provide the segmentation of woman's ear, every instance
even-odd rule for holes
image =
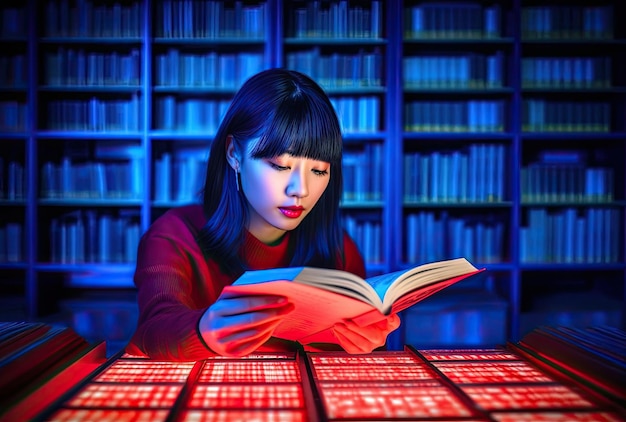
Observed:
[[[239,172],[240,162],[240,155],[236,149],[234,143],[232,135],[228,135],[226,139],[226,158],[229,164],[235,171]]]

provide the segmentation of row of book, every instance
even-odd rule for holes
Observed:
[[[263,69],[264,58],[262,53],[247,52],[233,53],[220,53],[213,51],[200,54],[184,53],[177,49],[169,49],[165,54],[156,54],[154,64],[154,72],[153,79],[156,87],[218,87],[222,89],[237,89],[250,77]]]
[[[16,100],[4,100],[0,102],[0,131],[11,132],[15,132],[24,131],[27,126],[27,116],[28,108],[26,103]]]
[[[505,223],[495,216],[487,216],[478,220],[471,217],[458,218],[442,212],[428,211],[406,213],[404,220],[405,258],[408,263],[431,262],[458,257],[464,257],[472,262],[491,263],[504,262],[505,244]]]
[[[24,232],[22,223],[18,222],[4,222],[0,227],[0,263],[14,263],[23,262],[25,259],[23,239]]]
[[[611,128],[612,107],[610,103],[605,101],[561,101],[537,99],[530,99],[522,101],[522,130],[526,132],[609,132]]]
[[[324,89],[378,87],[383,86],[383,54],[379,48],[368,49],[360,49],[356,54],[344,54],[337,52],[329,54],[323,54],[318,46],[308,50],[291,52],[286,54],[286,67],[295,70],[302,72],[310,76],[320,84]]]
[[[197,202],[204,183],[207,157],[205,149],[189,148],[185,148],[170,152],[164,152],[155,159],[154,174],[154,200],[156,204],[181,203]],[[383,181],[381,177],[383,164],[383,145],[379,143],[367,143],[362,150],[345,149],[343,156],[343,195],[342,199],[346,204],[379,201],[383,201]]]
[[[156,130],[177,131],[190,133],[201,132],[210,135],[215,133],[231,100],[216,99],[182,98],[172,95],[163,95],[155,99],[154,106],[154,125]],[[331,101],[338,115],[344,133],[360,133],[375,132],[381,129],[381,102],[380,97],[373,95],[365,96],[331,96]],[[113,127],[126,130],[124,125],[117,123]],[[97,130],[85,128],[93,126],[82,124],[83,130]]]
[[[137,93],[124,96],[129,99],[110,99],[98,98],[94,96],[89,99],[57,100],[52,100],[47,103],[47,129],[67,131],[90,131],[101,132],[110,131],[135,132],[143,129],[141,120],[143,100]]]
[[[198,54],[181,53],[178,49],[169,49],[167,53],[155,55],[154,86],[185,87],[215,87],[236,89],[250,76],[263,68],[263,55],[259,53],[218,54],[214,51]],[[141,62],[139,49],[132,49],[128,54],[88,52],[60,47],[57,52],[45,53],[44,83],[49,86],[138,86],[141,82]],[[429,89],[496,88],[503,87],[503,75],[504,55],[499,52],[493,55],[469,54],[458,56],[412,56],[403,58],[403,84],[406,89],[425,88]],[[382,86],[382,71],[383,55],[378,49],[368,52],[362,50],[356,54],[338,54],[322,55],[318,47],[311,50],[287,53],[287,68],[298,70],[311,76],[326,89],[352,87],[356,88],[363,87]],[[612,84],[612,61],[610,57],[535,57],[522,59],[522,88],[609,88]],[[26,86],[25,55],[17,55],[0,58],[0,86]]]
[[[27,34],[27,13],[24,7],[4,7],[0,9],[0,39],[16,39],[25,38]]]
[[[5,163],[4,157],[0,157],[0,199],[12,201],[13,200],[22,200],[26,198],[26,188],[24,167],[22,163],[12,160]]]
[[[288,21],[292,24],[287,32],[288,36],[299,39],[306,38],[379,38],[383,36],[382,24],[383,20],[382,3],[377,0],[351,6],[349,0],[342,0],[327,2],[317,0],[305,3],[303,7],[297,3],[293,8],[292,14]]]
[[[200,198],[199,195],[203,188],[205,180],[207,158],[207,150],[199,151],[195,149],[181,149],[173,153],[165,152],[156,158],[154,168],[154,199],[157,204],[162,203],[167,204],[171,202],[180,203],[198,202]]]
[[[521,23],[521,34],[523,39],[613,39],[613,30],[614,8],[609,1],[608,5],[587,6],[573,5],[526,6],[522,8]]]
[[[404,108],[405,130],[409,132],[503,132],[505,127],[504,119],[506,102],[502,100],[470,100],[466,101],[407,101]],[[111,100],[98,98],[52,101],[47,104],[47,129],[74,131],[141,131],[141,119],[142,99],[136,94],[131,94],[129,100],[121,99]],[[529,132],[609,132],[611,128],[611,104],[607,102],[578,101],[574,102],[552,101],[535,99],[523,101],[523,113],[522,130]],[[179,99],[171,94],[155,99],[155,125],[157,129],[195,131],[199,130],[206,131],[217,126],[222,115],[220,111],[229,104],[229,100]],[[333,97],[331,99],[346,132],[370,132],[380,129],[380,98],[376,96]],[[0,131],[22,131],[26,126],[27,105],[16,101],[0,101]],[[210,119],[212,123],[205,122],[203,117]]]
[[[337,113],[343,133],[371,133],[380,130],[381,126],[381,101],[380,97],[372,95],[366,95],[357,97],[349,96],[344,96],[338,97],[334,96],[330,98],[331,102]]]
[[[501,27],[502,13],[499,5],[484,6],[477,2],[443,4],[445,3],[428,2],[404,8],[404,33],[405,39],[457,38],[468,39],[496,38],[501,37]]]
[[[522,80],[522,88],[607,88],[612,86],[612,58],[607,56],[599,57],[532,57],[522,58],[521,76]]]
[[[469,53],[462,55],[440,56],[404,56],[403,61],[403,88],[449,89],[478,88],[501,88],[504,84],[503,80],[504,54],[500,51],[490,55],[475,53]]]
[[[44,61],[43,74],[44,85],[53,86],[134,86],[139,87],[141,80],[141,54],[139,49],[132,48],[128,53],[114,51],[106,53],[89,51],[82,49],[59,47],[55,52],[46,52]]]
[[[507,181],[507,166],[505,146],[501,144],[473,144],[456,150],[425,152],[410,152],[404,154],[404,186],[403,190],[405,203],[420,202],[455,202],[466,203],[497,202],[505,200],[505,185]]]
[[[202,132],[208,135],[216,133],[222,118],[230,104],[230,100],[221,99],[179,98],[173,95],[164,95],[155,99],[154,106],[154,125],[157,130],[176,131],[191,133],[192,132]]]
[[[447,101],[405,101],[404,110],[404,129],[408,132],[503,132],[505,127],[504,119],[506,102],[502,100],[451,100]]]
[[[42,11],[44,15],[43,22],[43,29],[45,37],[89,37],[139,38],[143,32],[143,16],[141,2],[115,2],[102,4],[98,2],[86,0],[79,0],[71,2],[67,0],[52,0],[46,2]]]
[[[587,167],[577,164],[554,164],[534,163],[520,169],[521,193],[522,202],[609,202],[614,201],[614,169],[606,167]]]
[[[343,196],[342,200],[347,203],[352,202],[356,202],[383,201],[383,177],[380,176],[384,174],[384,146],[380,143],[367,143],[360,149],[344,149],[342,166],[343,172]]]
[[[354,215],[348,214],[344,214],[342,217],[343,226],[348,234],[352,237],[358,246],[359,250],[364,258],[366,262],[375,264],[384,262],[383,245],[383,236],[382,223],[377,219],[360,218]]]
[[[588,263],[607,264],[620,262],[620,233],[623,233],[623,225],[624,217],[622,211],[618,209],[592,207],[581,209],[571,207],[566,209],[550,210],[543,208],[534,208],[527,210],[527,224],[520,228],[520,261],[527,263]]]
[[[404,170],[403,197],[405,203],[435,202],[472,203],[505,201],[505,146],[494,144],[474,144],[458,150],[425,153],[413,152],[404,154]],[[141,190],[139,184],[143,163],[140,159],[115,162],[73,162],[65,156],[60,163],[46,162],[42,165],[40,176],[40,196],[45,199],[141,199]],[[520,174],[522,202],[579,202],[583,203],[610,202],[614,200],[614,169],[607,167],[586,167],[580,164],[533,163],[522,168]],[[206,160],[204,151],[181,149],[174,154],[164,153],[155,160],[154,197],[157,202],[191,202],[201,187]],[[361,151],[345,150],[343,163],[344,181],[344,201],[382,201],[382,179],[378,176],[383,170],[383,145],[370,143]],[[3,161],[0,159],[0,199],[20,200],[25,198],[25,178],[23,165],[14,161],[7,162],[5,173]]]
[[[12,53],[14,54],[0,56],[0,88],[6,88],[10,87],[15,88],[21,88],[26,89],[28,81],[28,70],[26,58],[26,53]]]
[[[534,208],[527,211],[527,224],[520,228],[520,261],[526,263],[598,263],[603,264],[620,262],[620,234],[622,217],[620,210],[597,208],[548,210],[543,208]],[[409,262],[428,262],[460,256],[466,257],[474,262],[495,263],[504,261],[505,239],[504,223],[496,216],[478,219],[470,216],[458,218],[445,212],[421,211],[407,213],[405,217],[405,259]],[[78,210],[52,219],[50,225],[50,260],[56,263],[74,263],[91,262],[95,263],[134,262],[136,250],[141,233],[138,212],[131,210],[120,210],[118,216],[91,210]],[[382,228],[379,219],[353,215],[346,213],[343,218],[345,228],[355,239],[367,262],[382,262]],[[24,260],[23,241],[23,225],[19,222],[9,222],[0,227],[0,262],[19,262]]]
[[[69,264],[88,263],[135,263],[137,250],[142,232],[140,226],[138,212],[131,210],[120,210],[117,215],[105,212],[81,209],[63,215],[57,218],[52,218],[50,224],[50,262],[55,263]]]
[[[45,199],[141,199],[142,190],[140,182],[143,168],[143,160],[137,159],[115,162],[72,162],[70,158],[64,157],[59,164],[51,162],[46,162],[42,165],[40,175],[40,198]]]
[[[235,2],[230,8],[221,1],[166,0],[158,3],[155,9],[155,30],[158,38],[208,38],[231,37],[261,38],[265,36],[266,2],[254,4]],[[142,6],[140,2],[101,5],[87,0],[75,1],[58,0],[45,3],[44,34],[49,37],[140,37],[143,32]],[[483,6],[479,3],[440,4],[431,2],[405,8],[405,37],[409,39],[432,38],[492,38],[501,36],[502,12],[498,5]],[[586,6],[522,6],[521,35],[525,39],[609,39],[613,37],[613,9],[612,5]],[[294,7],[292,18],[287,21],[294,22],[289,35],[297,38],[312,37],[331,37],[335,38],[356,37],[378,38],[382,35],[382,15],[380,1],[372,1],[369,8],[350,6],[347,0],[339,0],[326,5],[319,1],[310,2],[304,7]],[[11,7],[1,9],[0,36],[8,38],[25,36],[27,13],[23,8]]]
[[[520,230],[520,260],[526,263],[619,263],[619,240],[617,234],[619,227],[619,210],[593,209],[585,210],[583,215],[577,215],[577,210],[569,209],[549,215],[546,210],[533,210],[529,212],[530,225]],[[409,213],[406,218],[406,262],[426,262],[457,256],[464,256],[476,262],[492,263],[503,261],[504,227],[503,222],[478,222],[468,219],[438,217],[435,212]],[[91,211],[78,211],[80,218],[73,214],[51,221],[51,261],[57,263],[93,263],[134,262],[137,243],[140,235],[138,223],[129,222],[128,218],[115,218],[105,215],[97,216]],[[375,220],[360,220],[353,216],[343,218],[346,229],[354,238],[368,262],[382,262],[382,235],[380,222]],[[24,260],[23,243],[23,228],[21,223],[8,223],[0,228],[0,262],[20,262]]]
[[[241,1],[229,2],[206,0],[165,0],[157,3],[155,9],[156,16],[155,25],[156,36],[168,39],[185,38],[206,38],[210,39],[234,37],[246,39],[263,39],[266,34],[265,24],[268,12],[266,2],[260,1],[249,3]]]

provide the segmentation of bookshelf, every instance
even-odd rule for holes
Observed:
[[[625,325],[626,291],[626,125],[626,35],[615,20],[625,12],[620,2],[505,1],[461,1],[451,4],[421,1],[286,1],[282,0],[126,2],[71,0],[4,2],[0,9],[0,117],[0,204],[4,218],[0,226],[0,289],[4,319],[44,320],[70,316],[74,325],[101,330],[134,324],[132,275],[135,247],[142,232],[168,208],[197,201],[211,138],[231,97],[247,76],[269,67],[288,67],[309,73],[326,89],[340,116],[345,138],[343,220],[364,254],[370,275],[395,270],[422,262],[462,255],[489,270],[487,278],[457,291],[443,292],[405,316],[406,325],[389,340],[396,346],[407,340],[435,345],[463,346],[515,340],[539,324]],[[437,337],[432,328],[420,331],[429,320],[439,333],[461,326],[465,336]],[[123,345],[129,330],[118,330],[109,340]]]

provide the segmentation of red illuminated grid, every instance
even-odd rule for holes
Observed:
[[[88,385],[77,394],[70,399],[66,405],[69,407],[132,408],[168,408],[172,406],[181,390],[183,384],[175,385],[143,384],[98,384],[94,383]]]
[[[245,359],[243,360],[254,359],[291,359],[291,360],[295,359],[295,352],[264,352],[266,353],[260,352],[262,353],[255,353],[240,357],[236,358],[238,360]],[[232,357],[220,356],[214,356],[207,358],[210,360],[224,360],[224,359],[228,360],[233,359]]]
[[[501,362],[460,362],[456,363],[448,362],[433,362],[433,364],[455,383],[503,383],[526,382],[549,382],[553,380],[526,362],[520,361],[515,362],[503,361]]]
[[[438,377],[432,369],[424,365],[397,366],[369,365],[360,365],[338,366],[330,365],[314,366],[316,378],[320,380],[355,381],[355,380],[366,381],[407,380],[415,380],[434,379]]]
[[[112,409],[61,409],[52,416],[51,420],[62,422],[68,421],[75,422],[90,422],[94,421],[103,422],[158,422],[166,420],[168,414],[168,410],[134,410]]]
[[[222,422],[239,421],[262,422],[302,422],[307,421],[306,413],[302,410],[271,410],[251,411],[229,410],[193,410],[182,413],[182,421],[195,422]]]
[[[194,389],[188,404],[187,408],[222,409],[297,409],[304,407],[303,393],[300,384],[232,385],[227,384],[211,385],[197,384]]]
[[[555,422],[623,422],[623,418],[619,417],[618,415],[606,412],[545,412],[537,413],[533,412],[521,413],[495,413],[491,415],[496,421],[503,422],[543,422],[541,421]]]
[[[421,361],[414,356],[408,353],[399,351],[395,352],[390,351],[388,352],[378,352],[369,354],[357,355],[352,355],[340,352],[333,352],[309,354],[310,359],[313,365],[381,365],[414,364]]]
[[[502,385],[500,386],[468,386],[462,388],[477,404],[486,409],[493,410],[500,409],[535,409],[548,408],[552,409],[559,408],[591,408],[595,406],[592,403],[582,397],[574,391],[562,385],[544,385],[526,386]]]
[[[417,383],[387,384],[381,383],[351,384],[321,383],[321,393],[328,418],[389,418],[464,417],[471,416],[471,412],[449,389],[434,383]]]
[[[434,349],[432,350],[420,350],[420,352],[428,361],[449,361],[453,360],[468,361],[501,360],[521,360],[518,356],[512,353],[497,349],[461,349],[457,350],[447,349]]]
[[[109,382],[128,383],[137,382],[148,383],[171,382],[185,382],[194,364],[193,362],[166,362],[154,361],[118,360],[100,374],[95,379],[96,382]]]
[[[198,382],[254,382],[269,383],[300,382],[300,375],[299,370],[295,361],[236,361],[207,361],[200,374]]]

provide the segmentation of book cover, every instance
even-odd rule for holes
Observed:
[[[243,295],[275,295],[288,297],[295,308],[275,330],[274,336],[306,344],[313,343],[337,343],[332,331],[334,324],[342,320],[351,319],[363,326],[371,324],[384,319],[386,315],[397,313],[449,286],[483,271],[475,267],[463,257],[450,260],[429,263],[408,269],[363,279],[347,271],[308,267],[298,267],[248,271],[231,285],[224,288],[225,293]]]

